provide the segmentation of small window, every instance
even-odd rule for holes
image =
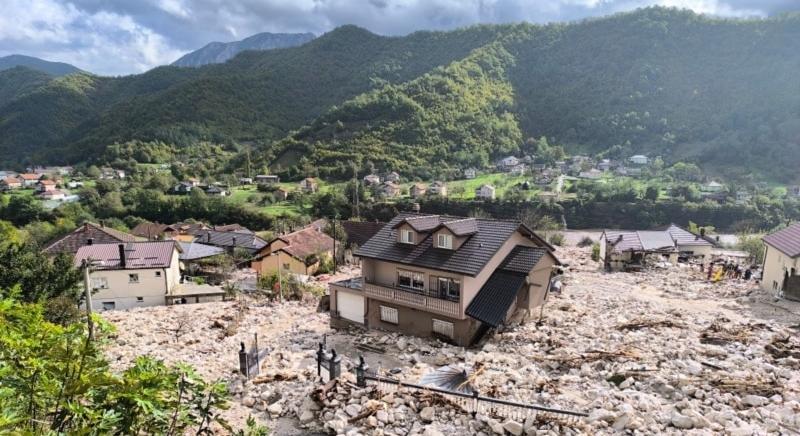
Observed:
[[[414,244],[414,234],[411,230],[403,229],[402,229],[400,233],[402,243],[413,244]]]
[[[107,278],[103,277],[95,277],[91,280],[92,284],[92,288],[96,290],[101,289],[108,289],[108,283]]]
[[[155,273],[155,277],[161,277],[161,271],[156,271]]]
[[[139,283],[139,275],[136,273],[132,274],[129,274],[129,283]]]
[[[460,281],[451,278],[443,277],[438,277],[436,283],[436,289],[438,289],[440,298],[443,298],[451,300],[458,300],[460,296]]]
[[[398,270],[398,286],[418,290],[424,290],[424,274],[422,273],[403,270]]]
[[[144,301],[143,298],[144,297],[136,297],[136,301],[138,302],[142,302]]]
[[[398,324],[398,310],[395,308],[384,306],[380,306],[381,311],[380,316],[381,321],[394,324]]]
[[[452,249],[452,235],[446,234],[441,234],[441,233],[437,235],[437,246],[440,248],[448,249]]]
[[[115,302],[102,302],[102,307],[104,311],[107,310],[114,310],[115,308]]]
[[[454,327],[453,323],[436,319],[433,319],[433,333],[452,339],[454,336]]]
[[[284,270],[289,270],[290,268],[290,264],[288,263],[284,263],[282,267],[283,267]]]

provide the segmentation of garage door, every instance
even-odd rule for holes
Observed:
[[[339,291],[337,294],[337,306],[339,314],[341,317],[354,322],[362,324],[364,323],[364,297],[361,295],[348,292]]]

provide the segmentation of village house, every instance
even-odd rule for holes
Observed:
[[[52,189],[54,190],[40,191],[36,195],[43,200],[57,201],[61,201],[67,199],[67,194],[63,191],[56,189]]]
[[[763,237],[765,248],[761,285],[762,289],[772,292],[779,296],[800,302],[800,280],[798,260],[800,256],[800,222],[794,223],[783,229]]]
[[[447,186],[444,182],[440,181],[435,181],[427,188],[427,194],[430,195],[446,197],[447,195]]]
[[[39,181],[42,177],[42,175],[33,173],[23,173],[18,175],[18,179],[22,182],[22,187],[26,188],[35,186]]]
[[[67,187],[71,189],[74,189],[79,188],[84,186],[84,184],[82,181],[70,180],[71,181],[67,182]]]
[[[541,173],[546,170],[546,165],[542,163],[535,163],[531,165],[531,171],[534,173]]]
[[[49,255],[54,255],[62,253],[73,255],[77,252],[79,248],[85,245],[132,242],[137,239],[132,235],[100,224],[86,222],[71,232],[52,241],[46,245],[43,251]]]
[[[793,185],[787,187],[787,195],[791,197],[800,197],[800,185]]]
[[[279,176],[275,175],[256,175],[255,179],[255,183],[259,185],[271,185],[276,184],[280,182]]]
[[[412,198],[419,198],[425,195],[427,191],[426,185],[425,185],[421,183],[413,183],[409,189],[409,196]]]
[[[724,187],[725,186],[720,183],[713,180],[701,186],[700,190],[703,192],[708,193],[714,193],[722,191]]]
[[[740,190],[736,191],[736,198],[735,202],[740,205],[749,203],[752,199],[752,195],[750,192],[743,190]]]
[[[37,193],[41,193],[49,191],[57,191],[57,183],[53,180],[43,179],[38,181],[35,188]]]
[[[250,177],[240,177],[239,180],[238,179],[240,185],[251,185],[254,183],[254,179]]]
[[[355,253],[361,258],[363,276],[330,284],[331,308],[331,326],[338,328],[354,325],[421,336],[436,336],[463,346],[474,344],[488,332],[504,324],[520,310],[523,316],[543,304],[547,297],[553,269],[559,262],[553,254],[553,248],[522,223],[500,220],[403,213],[394,218]]]
[[[124,179],[126,175],[125,170],[116,169],[108,167],[102,167],[101,170],[101,174],[100,179]]]
[[[513,156],[508,156],[501,159],[497,164],[498,169],[508,172],[513,168],[520,165],[520,161],[517,157]]]
[[[484,184],[479,187],[475,189],[475,198],[481,200],[495,200],[495,194],[496,190],[494,186],[488,184]]]
[[[317,192],[318,188],[318,183],[315,178],[307,177],[300,182],[299,185],[300,190],[307,193],[313,193]]]
[[[207,282],[219,283],[226,279],[225,272],[218,269],[211,260],[225,256],[226,252],[224,248],[204,244],[197,242],[179,242],[181,269],[185,275],[194,276],[203,276]]]
[[[399,183],[400,181],[400,176],[397,172],[393,171],[385,175],[383,179],[390,182]]]
[[[177,233],[177,229],[169,225],[165,224],[149,222],[145,221],[138,224],[131,230],[131,234],[137,237],[147,240],[152,240],[169,239]]]
[[[359,258],[354,255],[355,251],[381,230],[386,223],[382,222],[358,221],[351,221],[342,221],[341,224],[345,234],[345,245],[343,248],[343,256],[346,263],[350,264],[359,263]]]
[[[380,191],[383,196],[391,198],[396,197],[400,195],[401,189],[399,185],[394,182],[387,181],[380,185]]]
[[[596,166],[598,170],[605,172],[609,171],[612,167],[612,163],[610,159],[602,159]]]
[[[578,176],[579,178],[593,180],[597,180],[603,177],[603,171],[593,168],[587,171],[581,171]]]
[[[175,194],[188,194],[196,187],[191,182],[187,181],[182,181],[173,187],[172,192]]]
[[[218,225],[213,226],[213,230],[217,231],[226,232],[236,232],[241,233],[254,234],[255,232],[237,223],[232,224]]]
[[[363,181],[366,186],[376,185],[380,184],[381,180],[380,177],[374,174],[369,174],[363,178]]]
[[[647,165],[649,161],[648,157],[644,155],[634,155],[629,158],[629,161],[634,164],[639,165]]]
[[[642,268],[649,261],[666,261],[672,264],[677,264],[680,258],[688,260],[693,259],[701,263],[710,261],[714,244],[702,236],[694,234],[674,224],[670,224],[666,229],[641,231],[631,230],[604,230],[600,238],[600,260],[606,270],[616,271]]]
[[[207,195],[212,196],[222,197],[230,195],[230,192],[223,187],[218,186],[212,184],[205,187],[204,191]]]
[[[23,182],[19,178],[15,177],[8,176],[0,180],[0,191],[6,191],[10,190],[19,189],[23,187]]]
[[[275,238],[255,253],[251,266],[256,272],[259,277],[271,275],[281,269],[281,273],[291,273],[308,276],[316,273],[324,256],[332,259],[334,248],[334,239],[327,235],[323,230],[324,221],[318,221],[311,225],[297,231]]]
[[[522,163],[519,164],[515,166],[514,166],[509,169],[509,173],[514,176],[521,176],[525,174],[527,170],[527,165]]]
[[[288,198],[290,193],[287,189],[280,187],[275,190],[272,193],[276,200],[281,201],[286,201]]]
[[[477,170],[474,168],[468,168],[466,169],[465,169],[463,174],[465,179],[473,179],[475,178],[477,174]]]

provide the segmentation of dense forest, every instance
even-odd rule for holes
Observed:
[[[403,37],[382,37],[353,26],[340,27],[302,46],[261,52],[246,52],[223,64],[194,68],[161,67],[141,75],[113,78],[76,74],[28,86],[24,92],[11,92],[10,81],[21,82],[20,75],[0,74],[0,160],[9,162],[97,160],[111,143],[134,140],[159,141],[181,148],[202,141],[255,144],[255,158],[275,171],[298,177],[312,166],[323,175],[343,177],[351,173],[341,162],[360,156],[382,167],[423,173],[434,168],[468,165],[482,166],[504,153],[527,152],[523,138],[544,136],[572,151],[616,157],[637,153],[660,155],[669,163],[680,160],[696,162],[708,171],[734,175],[750,172],[775,180],[795,181],[800,152],[800,14],[753,20],[722,20],[675,9],[649,8],[633,12],[568,24],[476,26],[449,32],[419,32]]]

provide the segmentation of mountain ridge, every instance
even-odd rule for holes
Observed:
[[[9,69],[20,66],[25,67],[52,75],[57,77],[75,73],[80,73],[84,71],[70,64],[61,62],[55,62],[29,56],[16,54],[0,57],[0,71]]]
[[[251,36],[242,40],[229,42],[212,42],[201,48],[184,55],[172,63],[171,66],[188,67],[197,67],[209,64],[226,62],[240,53],[247,50],[268,50],[293,47],[307,43],[317,36],[312,33],[277,33],[263,32]]]

